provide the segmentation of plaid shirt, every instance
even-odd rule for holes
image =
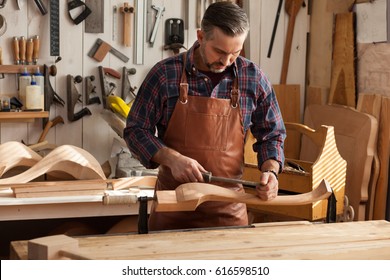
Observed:
[[[213,88],[212,82],[208,77],[197,70],[194,65],[193,52],[200,44],[196,41],[192,48],[186,53],[187,57],[186,69],[189,87],[189,95],[229,99],[234,78],[238,75],[238,86],[240,94],[240,107],[242,112],[244,133],[250,128],[257,141],[252,148],[258,153],[258,162],[259,168],[266,159],[276,159],[282,168],[284,160],[283,145],[286,134],[285,128],[275,94],[271,84],[259,67],[243,57],[238,57],[235,62],[228,70],[218,85]],[[132,154],[147,168],[155,168],[159,165],[150,160],[154,154],[165,145],[162,140],[179,95],[179,87],[182,71],[183,53],[158,62],[147,75],[140,88],[129,113],[124,131],[124,138]]]

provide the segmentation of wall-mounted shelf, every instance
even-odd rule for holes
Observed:
[[[48,118],[49,116],[49,112],[45,111],[21,111],[19,112],[0,112],[0,123],[3,122],[32,122],[36,119],[41,118]]]
[[[0,65],[0,73],[7,74],[15,74],[22,73],[24,70],[25,69],[30,73],[32,74],[36,72],[37,67],[39,67],[41,73],[43,73],[43,69],[44,70],[42,65]]]

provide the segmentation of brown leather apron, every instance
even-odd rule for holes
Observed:
[[[167,127],[164,137],[164,143],[169,147],[188,157],[195,159],[207,170],[215,176],[240,179],[242,175],[244,156],[244,131],[238,99],[239,99],[238,82],[237,77],[234,81],[230,99],[222,99],[188,95],[188,86],[185,68],[185,55],[180,87],[180,95]],[[167,212],[155,212],[153,206],[149,220],[149,230],[158,230],[227,226],[239,226],[248,224],[246,205],[241,203],[207,202],[200,205],[195,211]],[[160,166],[155,190],[174,190],[180,183],[174,180],[170,170],[167,166]],[[241,184],[218,183],[218,185],[241,192],[245,191]]]

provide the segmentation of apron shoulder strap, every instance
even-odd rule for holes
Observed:
[[[188,99],[188,90],[189,86],[187,80],[186,70],[187,52],[184,52],[182,56],[183,58],[183,66],[180,84],[180,92],[179,99],[183,104],[187,103]]]

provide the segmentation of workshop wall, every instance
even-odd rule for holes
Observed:
[[[60,61],[55,63],[57,57],[50,57],[50,14],[42,15],[33,1],[20,0],[23,7],[19,10],[15,1],[9,1],[4,8],[0,9],[0,14],[6,19],[7,30],[0,38],[0,46],[3,51],[3,64],[13,64],[11,41],[14,36],[29,38],[38,34],[42,40],[38,64],[57,65],[57,75],[49,79],[54,90],[62,99],[66,100],[67,85],[66,81],[67,75],[83,76],[83,83],[75,85],[83,99],[83,103],[77,103],[73,112],[78,112],[84,107],[88,107],[92,114],[73,122],[67,121],[67,108],[52,104],[50,111],[50,119],[60,115],[66,123],[57,125],[50,130],[46,138],[48,142],[56,145],[69,144],[81,147],[95,156],[99,162],[103,163],[111,158],[113,139],[119,137],[101,117],[102,104],[85,105],[85,78],[94,74],[97,95],[101,98],[102,94],[98,72],[98,66],[109,67],[121,73],[123,67],[136,69],[136,74],[128,76],[132,86],[139,87],[150,68],[158,61],[173,54],[172,50],[164,50],[165,20],[169,18],[181,18],[186,20],[186,8],[188,2],[188,29],[185,29],[185,47],[190,47],[196,39],[196,7],[198,0],[145,0],[145,7],[148,11],[144,28],[144,42],[143,47],[144,55],[143,64],[136,64],[134,57],[135,53],[134,42],[135,33],[134,14],[131,23],[131,47],[125,47],[122,42],[122,29],[123,15],[118,9],[116,27],[113,26],[113,6],[123,7],[124,1],[104,1],[104,33],[84,33],[84,21],[76,26],[68,15],[67,1],[60,1]],[[266,57],[279,1],[265,0],[244,0],[244,6],[250,15],[251,29],[246,46],[246,56],[261,65],[274,84],[279,82],[288,16],[281,13],[271,58]],[[291,53],[290,68],[287,83],[301,84],[301,94],[303,99],[305,79],[306,39],[308,21],[307,8],[301,8],[305,11],[298,13]],[[36,144],[42,131],[42,121],[38,119],[31,123],[10,123],[0,122],[0,142],[13,141],[22,141],[27,144]],[[87,55],[98,37],[131,59],[126,63],[109,53],[102,62],[98,62]],[[15,96],[17,91],[16,86],[16,78],[14,74],[8,74],[0,82],[0,96]],[[150,8],[152,4],[165,8],[153,48],[148,41],[156,12]],[[116,95],[121,95],[121,80],[111,79],[117,86]],[[43,1],[49,11],[49,0]],[[136,1],[127,1],[133,8]]]

